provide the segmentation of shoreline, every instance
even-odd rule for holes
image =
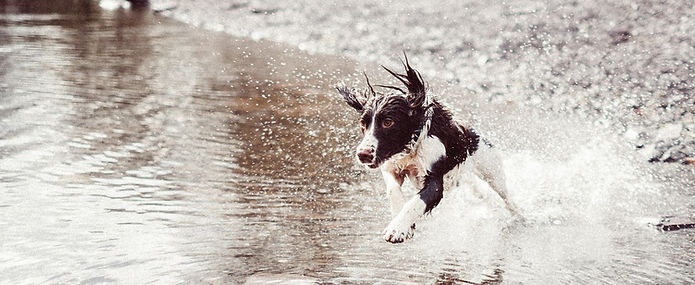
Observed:
[[[388,65],[397,65],[401,51],[406,51],[413,62],[417,62],[425,75],[447,83],[449,90],[480,95],[492,102],[510,102],[558,114],[571,113],[609,125],[622,132],[624,136],[647,161],[658,162],[695,163],[695,64],[692,59],[694,38],[686,32],[695,28],[695,20],[685,16],[695,14],[695,9],[687,4],[617,3],[573,3],[529,1],[512,4],[444,1],[437,5],[413,1],[397,3],[360,1],[347,3],[310,0],[288,3],[248,0],[221,4],[210,0],[191,2],[183,1],[153,0],[152,5],[161,14],[189,24],[255,40],[268,40],[292,45],[307,52],[345,56],[361,62],[372,62]]]

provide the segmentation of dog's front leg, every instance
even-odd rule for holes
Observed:
[[[381,169],[386,186],[386,190],[390,203],[392,218],[395,218],[397,214],[401,211],[404,203],[404,198],[401,189],[402,184],[404,180],[403,175],[398,174],[395,169],[385,167]]]
[[[413,235],[415,225],[414,224],[417,218],[430,211],[439,203],[443,196],[443,175],[437,174],[429,174],[425,177],[424,188],[418,194],[406,203],[398,214],[389,224],[383,232],[383,237],[387,242],[396,243],[402,242],[406,239],[411,238]]]

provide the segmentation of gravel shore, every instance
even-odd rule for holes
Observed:
[[[334,1],[312,0],[290,1],[248,0],[222,2],[210,0],[188,1],[152,0],[152,7],[163,14],[191,24],[240,36],[288,43],[310,52],[344,55],[360,61],[370,61],[388,65],[397,65],[401,49],[405,50],[427,76],[435,76],[467,92],[483,95],[493,101],[510,101],[561,114],[569,111],[593,120],[607,122],[621,132],[652,162],[695,163],[695,1],[514,1],[510,3],[499,1],[368,1]]]

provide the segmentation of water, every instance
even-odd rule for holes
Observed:
[[[356,165],[351,151],[358,138],[356,114],[340,102],[331,87],[341,80],[360,81],[357,69],[379,74],[372,63],[358,64],[333,56],[309,55],[275,43],[247,41],[182,25],[142,9],[104,11],[91,1],[51,1],[47,3],[0,1],[0,237],[0,283],[163,283],[194,282],[265,283],[276,280],[312,283],[433,283],[695,283],[695,231],[660,233],[645,226],[645,222],[666,214],[688,216],[695,211],[693,168],[673,165],[650,165],[632,157],[634,150],[611,135],[610,129],[570,116],[539,113],[502,102],[489,102],[458,91],[455,86],[436,86],[456,111],[502,149],[512,195],[530,221],[529,225],[512,224],[493,195],[476,181],[448,194],[439,207],[419,225],[413,240],[396,246],[380,241],[380,232],[388,222],[388,211],[379,176]]]

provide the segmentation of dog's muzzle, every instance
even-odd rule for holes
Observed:
[[[362,148],[357,150],[357,156],[360,162],[369,166],[373,164],[374,158],[374,149],[372,148]]]

